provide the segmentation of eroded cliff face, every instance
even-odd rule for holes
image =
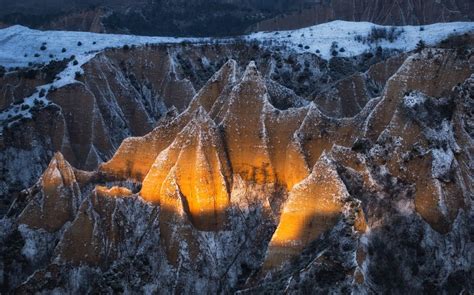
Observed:
[[[77,170],[59,153],[55,155],[38,183],[20,195],[1,224],[2,289],[26,293],[56,290],[75,293],[103,292],[242,293],[375,292],[455,292],[472,291],[471,269],[473,244],[469,237],[472,230],[473,153],[472,102],[473,85],[472,58],[465,51],[429,48],[409,55],[404,61],[394,60],[375,66],[363,75],[366,89],[383,88],[379,97],[368,95],[360,110],[348,117],[340,107],[333,116],[278,83],[266,79],[255,62],[250,62],[242,72],[234,59],[226,62],[192,98],[180,114],[160,120],[155,128],[144,136],[126,138],[111,159],[92,172]],[[107,72],[101,71],[93,82],[85,78],[79,86],[92,92],[93,83],[106,83]],[[111,56],[101,61],[112,68]],[[160,83],[174,83],[173,78],[165,77]],[[75,146],[78,156],[88,152]]]
[[[242,72],[251,58],[255,58],[262,71],[262,76],[271,93],[282,93],[280,102],[273,102],[282,109],[297,105],[303,105],[307,101],[270,79],[275,77],[282,84],[293,87],[297,94],[306,96],[320,87],[319,80],[327,76],[327,83],[332,83],[328,70],[327,62],[313,54],[301,55],[284,51],[272,55],[269,50],[254,44],[243,43],[237,44],[226,44],[194,46],[188,45],[153,45],[136,48],[111,49],[97,55],[82,66],[83,73],[76,74],[75,82],[59,88],[47,86],[53,81],[69,78],[61,73],[71,65],[72,61],[55,62],[43,67],[35,66],[28,68],[9,71],[0,80],[1,93],[0,106],[4,112],[15,106],[24,104],[25,98],[38,95],[32,104],[25,107],[26,116],[11,114],[2,121],[1,151],[0,158],[4,168],[1,172],[1,195],[6,207],[10,204],[17,192],[32,185],[47,166],[50,159],[57,150],[75,167],[91,170],[111,158],[124,139],[133,136],[143,136],[155,128],[160,120],[167,120],[181,113],[187,108],[197,89],[201,89],[209,78],[232,57],[238,61],[232,71]],[[211,83],[208,96],[219,96],[222,87]],[[214,100],[203,97],[210,102],[200,102],[208,112]],[[130,165],[140,166],[140,159],[129,159]],[[180,131],[184,126],[179,125],[174,132]],[[38,93],[37,87],[41,87],[46,90]],[[153,148],[151,159],[156,156]],[[142,171],[140,179],[147,175]]]
[[[426,1],[418,0],[408,0],[398,1],[378,0],[374,1],[360,0],[353,1],[343,0],[331,0],[329,1],[318,1],[310,7],[263,21],[251,27],[251,30],[260,30],[265,31],[277,29],[295,29],[335,20],[365,21],[387,25],[420,25],[443,22],[466,20],[472,19],[473,3],[468,1],[430,0]]]
[[[7,24],[20,24],[37,28],[63,30],[137,34],[142,35],[191,36],[221,36],[240,35],[250,30],[259,30],[263,31],[296,29],[335,20],[364,21],[387,25],[422,25],[440,22],[459,21],[469,21],[473,19],[473,3],[468,0],[403,0],[399,1],[379,0],[270,0],[254,0],[240,1],[216,0],[211,3],[203,0],[177,1],[162,0],[157,2],[143,0],[134,2],[119,0],[90,0],[84,3],[76,1],[45,0],[41,8],[33,0],[23,0],[19,3],[3,0],[0,4],[4,9],[0,13],[0,19]]]

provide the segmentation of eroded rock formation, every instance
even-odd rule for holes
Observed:
[[[147,135],[125,139],[113,157],[93,172],[77,171],[57,153],[35,187],[23,193],[1,225],[4,230],[1,236],[3,288],[23,292],[54,290],[77,292],[159,292],[164,290],[181,293],[206,292],[276,293],[339,292],[402,292],[407,290],[419,292],[471,291],[472,244],[469,238],[472,227],[472,94],[473,86],[472,59],[454,50],[431,48],[411,55],[401,63],[394,61],[366,73],[366,82],[383,88],[379,97],[369,97],[352,116],[324,114],[314,102],[304,101],[289,89],[266,80],[253,61],[241,72],[236,61],[230,60],[197,92],[180,114],[163,120]],[[88,152],[77,149],[79,155]]]

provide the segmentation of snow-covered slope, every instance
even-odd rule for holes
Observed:
[[[95,53],[111,47],[121,47],[125,45],[143,45],[147,43],[153,43],[157,44],[166,43],[179,43],[184,41],[195,42],[204,42],[208,39],[203,39],[163,37],[148,37],[127,35],[102,34],[83,32],[53,31],[45,31],[33,30],[23,26],[17,25],[0,30],[0,65],[7,67],[19,67],[26,66],[30,63],[46,63],[54,59],[60,60],[75,55],[80,63],[83,57],[91,57]]]
[[[19,67],[26,66],[30,63],[46,63],[52,60],[67,58],[75,55],[80,64],[86,60],[90,59],[93,54],[110,47],[121,47],[125,45],[135,45],[169,43],[179,43],[185,41],[193,43],[204,43],[209,42],[210,38],[183,38],[161,37],[149,37],[126,35],[100,34],[84,32],[46,31],[39,31],[16,25],[11,27],[0,30],[0,65],[7,67]],[[268,41],[286,45],[291,49],[302,51],[315,52],[319,50],[322,57],[330,58],[330,48],[333,42],[337,42],[340,49],[344,46],[345,50],[339,54],[343,56],[351,56],[360,54],[374,46],[374,44],[364,43],[356,40],[356,36],[366,37],[374,27],[381,28],[385,27],[366,22],[333,21],[328,23],[292,31],[266,32],[254,33],[244,37],[248,40]],[[459,34],[470,31],[474,31],[474,22],[454,22],[452,23],[441,23],[421,27],[413,26],[396,27],[402,34],[393,42],[384,39],[376,45],[383,47],[404,50],[413,50],[420,39],[424,40],[427,44],[434,44],[454,33]],[[232,42],[232,39],[221,39],[220,42]]]
[[[331,57],[331,46],[333,42],[337,42],[339,49],[344,48],[343,52],[338,52],[339,56],[351,56],[358,55],[374,47],[381,46],[384,48],[397,49],[404,51],[410,51],[415,49],[417,43],[422,40],[429,45],[433,45],[453,34],[461,34],[467,32],[474,31],[474,22],[463,22],[441,23],[424,26],[408,26],[392,27],[376,25],[369,22],[358,22],[334,21],[327,23],[291,31],[269,32],[257,32],[246,37],[249,40],[271,41],[277,44],[287,45],[288,47],[301,52],[305,51],[314,53],[318,51],[323,58],[327,59]],[[376,43],[356,41],[358,36],[363,38],[367,37],[373,28],[386,28],[388,32],[392,28],[400,34],[393,42],[383,39]]]

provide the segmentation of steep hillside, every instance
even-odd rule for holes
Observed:
[[[474,3],[470,1],[430,0],[404,0],[400,1],[378,0],[358,0],[354,1],[340,0],[330,0],[328,1],[315,1],[316,3],[310,7],[304,8],[260,22],[251,27],[250,30],[269,31],[287,29],[296,29],[335,20],[358,21],[366,21],[384,25],[424,25],[441,22],[460,21],[471,21],[474,17]]]
[[[194,0],[190,1],[150,0],[131,1],[125,0],[89,0],[85,1],[69,0],[43,0],[39,6],[36,1],[30,0],[11,1],[7,0],[0,0],[0,22],[10,25],[19,24],[35,28],[148,35],[187,36],[221,36],[240,35],[250,31],[268,31],[297,29],[336,20],[357,21],[366,21],[384,25],[426,25],[440,22],[463,21],[472,21],[474,8],[472,0],[406,0],[400,1],[378,0],[374,1],[362,0],[353,1],[343,0],[249,0],[242,1],[222,0]]]

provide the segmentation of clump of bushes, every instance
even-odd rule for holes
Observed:
[[[22,71],[18,73],[18,76],[25,79],[35,79],[38,73],[38,70],[34,69],[30,69],[26,71]]]
[[[397,40],[404,31],[403,29],[400,29],[396,27],[392,27],[388,28],[384,27],[379,27],[373,26],[371,30],[366,37],[364,37],[360,35],[355,36],[354,38],[357,42],[364,43],[377,43],[383,40],[387,40],[391,43],[392,43]]]

